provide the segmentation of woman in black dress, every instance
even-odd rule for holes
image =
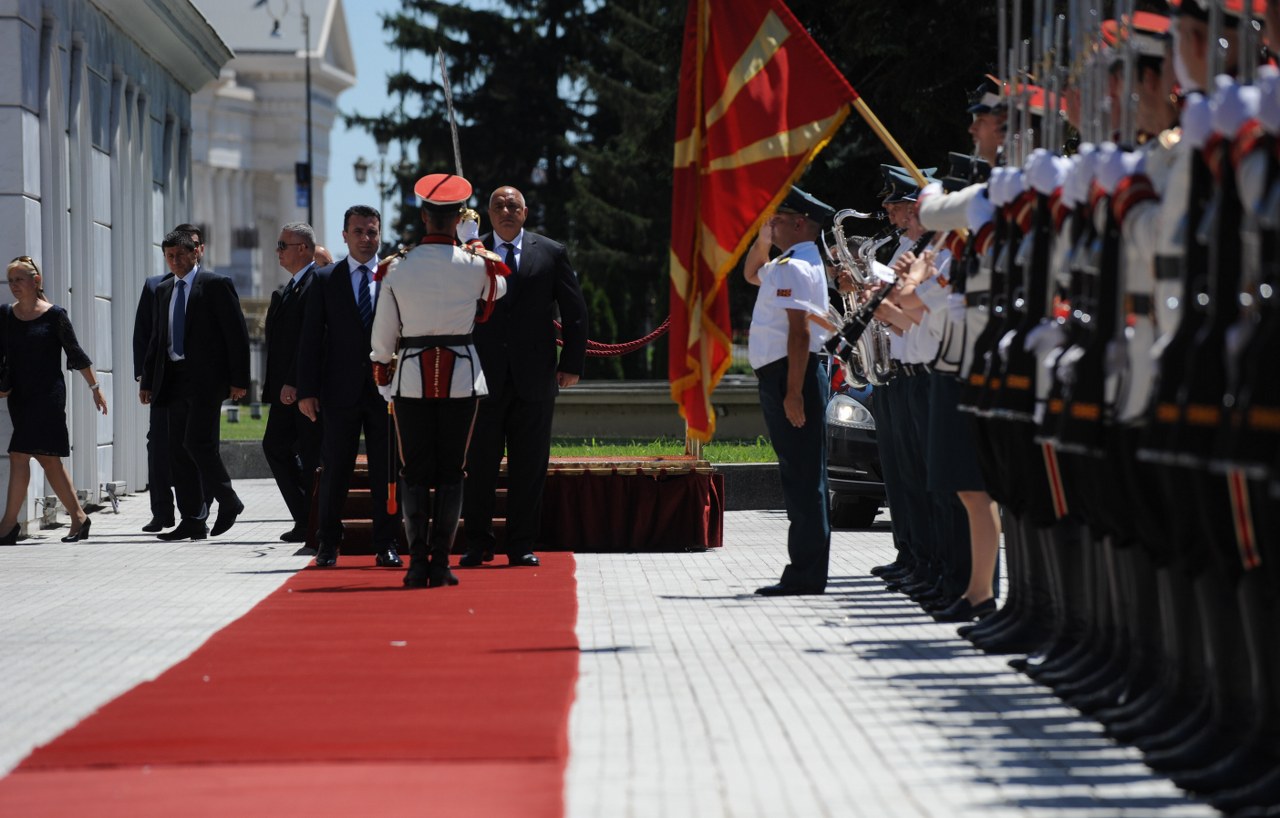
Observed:
[[[0,306],[0,351],[10,370],[10,391],[0,395],[7,398],[13,430],[9,447],[10,465],[7,504],[0,526],[0,544],[15,544],[21,530],[16,518],[24,505],[31,473],[31,458],[40,464],[55,493],[73,519],[66,543],[89,538],[90,519],[79,503],[71,478],[61,459],[71,454],[65,414],[66,391],[60,363],[65,350],[68,368],[79,371],[91,389],[95,405],[105,416],[108,407],[91,363],[79,345],[65,309],[50,303],[43,293],[41,275],[34,259],[20,255],[7,266],[8,283],[16,302]]]

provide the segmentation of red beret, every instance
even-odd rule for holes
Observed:
[[[453,174],[443,173],[434,173],[421,178],[414,184],[414,192],[426,205],[441,206],[460,205],[470,199],[474,187],[464,178]]]

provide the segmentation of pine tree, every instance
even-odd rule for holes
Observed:
[[[611,0],[592,13],[588,24],[596,36],[586,45],[577,70],[585,87],[584,127],[574,146],[577,193],[570,205],[574,258],[590,303],[607,305],[609,315],[592,311],[592,336],[613,343],[641,338],[663,322],[668,313],[670,217],[673,136],[684,6],[680,0]],[[619,358],[590,360],[587,377],[665,378],[665,340]],[[618,337],[603,333],[608,324],[616,325]]]
[[[483,215],[490,190],[509,184],[524,192],[530,211],[527,228],[560,239],[568,234],[567,205],[574,191],[566,136],[577,128],[573,102],[562,83],[581,36],[583,10],[576,0],[506,0],[493,8],[475,9],[462,2],[435,0],[404,0],[401,11],[383,20],[394,47],[426,55],[431,66],[429,77],[400,73],[390,76],[387,89],[394,95],[403,94],[411,116],[381,118],[349,117],[349,121],[416,146],[417,165],[399,181],[410,187],[422,173],[454,170],[455,163],[448,115],[436,55],[443,52],[458,121],[461,158],[465,175],[476,187],[476,205]],[[421,233],[416,214],[408,213],[402,221],[409,239]]]

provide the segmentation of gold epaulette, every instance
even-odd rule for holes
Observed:
[[[1179,143],[1181,139],[1181,131],[1180,127],[1173,127],[1164,131],[1159,135],[1158,140],[1161,146],[1166,149],[1171,149]]]
[[[413,247],[403,246],[396,252],[385,258],[381,259],[375,272],[375,281],[380,281],[387,273],[392,263],[398,262],[407,256]]]

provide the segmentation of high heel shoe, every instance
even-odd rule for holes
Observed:
[[[67,543],[80,541],[88,539],[90,533],[91,519],[88,515],[78,530],[62,538],[61,541]]]
[[[12,530],[7,534],[3,536],[0,536],[0,545],[16,545],[19,536],[21,532],[21,528],[20,524],[15,524]]]

